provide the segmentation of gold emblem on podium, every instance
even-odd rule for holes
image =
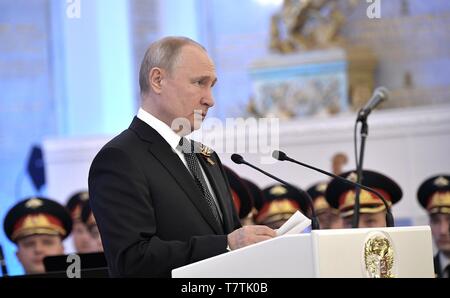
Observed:
[[[380,232],[375,232],[365,241],[363,257],[364,257],[364,267],[366,272],[366,276],[373,278],[391,278],[395,277],[394,270],[394,249],[392,245],[392,242],[387,236]]]

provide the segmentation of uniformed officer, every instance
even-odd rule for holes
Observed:
[[[263,189],[263,201],[260,209],[256,217],[256,223],[265,225],[271,227],[269,228],[277,229],[283,225],[297,210],[306,215],[308,208],[308,199],[296,188],[278,184],[276,184]]]
[[[94,241],[94,252],[103,252],[103,246],[101,238],[96,221],[90,206],[90,205],[88,200],[83,206],[81,213],[81,221],[86,225],[89,232],[91,236]]]
[[[331,207],[338,209],[344,221],[344,227],[349,228],[352,226],[352,217],[354,212],[355,194],[355,188],[335,178],[328,184],[326,192],[326,198]],[[386,227],[386,209],[381,199],[371,192],[366,191],[361,189],[360,196],[360,214],[358,227],[362,228],[367,227]],[[361,184],[372,188],[379,192],[391,206],[396,203],[402,198],[402,191],[400,187],[395,181],[381,173],[369,170],[364,170]],[[342,174],[340,176],[354,182],[358,181],[356,171],[350,171]]]
[[[343,228],[343,220],[340,215],[339,210],[330,206],[327,201],[325,197],[325,192],[329,182],[320,182],[308,187],[307,192],[313,201],[315,211],[319,221],[321,229],[332,229]],[[311,212],[309,212],[309,216],[311,217]]]
[[[224,169],[231,187],[231,192],[234,204],[235,207],[241,221],[242,225],[249,224],[245,221],[248,218],[253,207],[253,202],[251,196],[250,191],[245,183],[239,175],[228,167],[224,166]]]
[[[46,198],[38,197],[31,197],[20,202],[11,208],[5,217],[4,222],[4,231],[8,238],[17,245],[17,250],[16,254],[24,269],[27,274],[45,273],[45,270],[43,262],[43,258],[47,256],[64,254],[64,247],[62,241],[70,234],[72,227],[72,221],[65,207],[54,201]]]
[[[247,186],[251,195],[253,206],[251,212],[249,216],[246,220],[247,224],[256,224],[256,218],[259,211],[261,210],[263,202],[263,195],[262,190],[260,187],[250,180],[243,178],[242,179]]]
[[[442,174],[429,178],[422,183],[419,188],[417,194],[418,199],[421,205],[427,212],[429,216],[430,225],[434,241],[438,249],[438,251],[434,259],[435,272],[437,277],[444,278],[450,278],[450,218],[450,175],[446,175]]]
[[[78,253],[88,253],[96,251],[96,243],[91,235],[88,230],[87,226],[82,222],[81,217],[81,213],[84,203],[85,205],[89,198],[89,193],[86,191],[79,191],[71,196],[67,202],[66,206],[71,216],[73,223],[72,236],[75,249]]]

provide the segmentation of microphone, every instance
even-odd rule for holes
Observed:
[[[385,199],[380,193],[373,189],[369,187],[363,185],[359,183],[353,182],[342,177],[333,174],[328,172],[306,164],[291,158],[281,151],[276,150],[272,152],[272,157],[278,160],[283,161],[289,161],[300,165],[319,172],[326,175],[337,179],[343,182],[353,186],[358,187],[367,191],[373,193],[380,198],[385,206],[386,210],[386,223],[387,227],[394,227],[394,221],[390,206]]]
[[[384,87],[379,87],[374,90],[374,91],[373,95],[367,103],[358,113],[357,121],[365,121],[369,115],[372,111],[374,109],[380,104],[385,101],[389,98],[389,91]]]
[[[244,164],[254,169],[275,180],[283,184],[296,189],[301,192],[304,196],[308,198],[310,204],[312,216],[311,221],[311,226],[312,230],[319,230],[320,228],[319,222],[316,215],[314,207],[313,202],[309,194],[300,188],[296,187],[285,181],[259,168],[255,166],[244,160],[244,159],[241,155],[237,154],[232,154],[231,159],[231,160],[237,164]]]

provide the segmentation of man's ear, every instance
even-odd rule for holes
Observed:
[[[155,67],[151,69],[149,75],[149,79],[150,87],[155,93],[160,94],[161,92],[162,87],[162,83],[161,83],[164,75],[164,71],[161,68]]]

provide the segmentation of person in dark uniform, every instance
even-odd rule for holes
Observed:
[[[331,207],[338,209],[344,221],[344,227],[349,229],[352,225],[352,219],[355,200],[355,188],[335,178],[328,185],[326,192],[326,198]],[[358,227],[362,228],[371,227],[386,227],[386,208],[382,201],[375,194],[361,189],[360,198],[360,215]],[[403,194],[399,185],[392,179],[378,172],[368,170],[364,170],[361,184],[372,188],[379,192],[387,201],[390,206],[401,200]],[[340,174],[340,176],[354,182],[358,181],[356,171],[350,171]]]
[[[281,227],[296,211],[300,211],[301,213],[306,214],[308,209],[308,199],[296,188],[279,184],[275,184],[263,189],[263,201],[255,220],[257,224],[267,225],[269,227],[273,229],[277,229]]]
[[[230,189],[235,207],[239,217],[242,225],[247,225],[246,219],[248,218],[252,210],[253,206],[253,201],[248,187],[239,175],[228,167],[224,166],[224,169],[228,179],[231,188]]]
[[[307,192],[313,201],[315,211],[320,224],[320,229],[334,229],[343,228],[343,220],[340,215],[339,210],[330,206],[325,198],[325,194],[328,183],[326,182],[320,182],[308,187]],[[311,218],[311,210],[309,210],[308,214]]]
[[[20,202],[11,208],[5,217],[4,222],[4,231],[8,238],[17,245],[17,250],[16,254],[26,273],[30,274],[45,273],[43,261],[44,257],[54,255],[60,255],[64,254],[64,247],[62,241],[70,234],[72,227],[72,221],[70,216],[65,207],[54,201],[46,198],[38,197],[31,197]]]
[[[436,276],[440,278],[450,278],[450,195],[450,175],[439,175],[426,179],[420,186],[417,193],[418,199],[421,205],[427,212],[429,216],[430,226],[435,243],[438,249],[438,251],[434,259],[434,264]]]
[[[91,241],[93,241],[93,251],[91,252],[103,252],[103,247],[101,238],[95,218],[90,206],[89,201],[87,201],[83,206],[81,213],[81,220],[82,222],[87,228]]]
[[[248,226],[249,225],[257,223],[255,221],[257,214],[262,207],[263,201],[263,196],[262,189],[253,182],[252,181],[245,178],[241,178],[246,185],[250,193],[252,199],[253,205],[252,209],[249,215],[245,220]]]
[[[106,144],[95,157],[90,167],[89,180],[90,204],[99,228],[110,273],[115,277],[170,277],[173,269],[274,237],[276,232],[264,226],[250,226],[242,227],[235,209],[227,180],[219,156],[212,149],[185,137],[195,130],[199,129],[210,108],[214,105],[213,88],[217,80],[215,66],[204,47],[189,38],[181,37],[167,37],[151,43],[142,61],[139,76],[141,100],[140,107],[129,128]]]
[[[72,233],[71,234],[76,252],[81,253],[88,253],[96,251],[96,243],[90,233],[85,223],[81,219],[81,214],[83,207],[89,199],[89,193],[86,191],[80,191],[73,194],[69,199],[66,206],[71,216],[73,223]]]

